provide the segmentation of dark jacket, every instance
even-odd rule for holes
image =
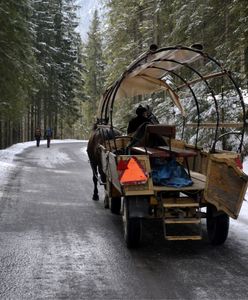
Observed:
[[[41,138],[41,132],[40,128],[36,128],[35,131],[35,138]]]
[[[52,136],[52,131],[49,127],[48,129],[46,129],[44,137],[47,138],[51,138]]]
[[[135,132],[138,128],[139,126],[146,122],[149,123],[150,123],[149,119],[143,116],[139,116],[138,114],[138,116],[130,120],[129,125],[128,123],[127,134],[129,134]]]

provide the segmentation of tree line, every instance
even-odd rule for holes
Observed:
[[[14,143],[33,139],[35,127],[40,126],[44,131],[46,127],[52,127],[55,136],[63,136],[66,128],[73,124],[79,116],[78,102],[82,96],[82,87],[81,39],[75,29],[78,24],[76,12],[77,8],[73,0],[55,0],[51,1],[33,0],[9,0],[0,2],[0,148],[4,148]]]
[[[160,47],[180,45],[190,46],[196,43],[202,44],[205,51],[225,65],[225,67],[233,72],[236,80],[241,88],[247,89],[248,79],[247,75],[248,69],[248,10],[247,1],[243,0],[193,0],[189,1],[177,0],[168,1],[158,0],[141,0],[137,1],[127,0],[102,0],[105,12],[101,15],[95,14],[88,35],[88,41],[85,46],[87,60],[100,61],[104,69],[99,72],[99,68],[92,68],[88,75],[96,78],[96,82],[104,83],[103,87],[107,86],[117,78],[133,60],[142,53],[148,50],[151,44],[156,44]],[[135,109],[133,103],[127,99],[124,106],[117,104],[117,112],[115,116],[115,124],[121,128],[125,125]],[[101,95],[94,95],[86,88],[86,94],[90,95],[89,101],[84,104],[95,112],[95,106]],[[98,50],[99,56],[94,52],[90,52],[94,39],[98,36],[97,44],[101,43],[102,51]],[[151,102],[155,107],[158,99],[153,98]],[[136,102],[143,101],[138,96]],[[94,112],[92,116],[88,120],[93,120]],[[91,127],[89,123],[85,128]],[[168,109],[165,104],[164,109]]]
[[[86,42],[82,42],[78,31],[77,0],[55,0],[51,1],[41,0],[0,1],[0,148],[4,148],[14,143],[32,140],[35,127],[40,126],[43,130],[47,127],[52,127],[56,138],[68,137],[87,138],[95,118],[99,99],[105,88],[116,79],[135,58],[148,49],[151,44],[156,44],[160,47],[179,45],[189,46],[197,42],[202,44],[205,51],[222,62],[235,73],[236,79],[241,88],[247,89],[248,52],[248,8],[246,0],[193,0],[189,1],[177,0],[166,1],[162,0],[101,0],[102,9],[94,13]],[[122,128],[132,113],[133,103],[127,101],[125,107],[117,103],[116,124]]]

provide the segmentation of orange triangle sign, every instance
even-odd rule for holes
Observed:
[[[127,163],[126,168],[123,172],[120,177],[120,183],[125,184],[142,184],[146,183],[148,178],[144,171],[135,157],[131,157]]]

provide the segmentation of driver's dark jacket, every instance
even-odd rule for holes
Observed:
[[[140,125],[141,125],[146,122],[149,122],[150,124],[150,120],[147,118],[143,116],[138,116],[130,120],[129,125],[128,123],[127,134],[130,134],[136,131]]]

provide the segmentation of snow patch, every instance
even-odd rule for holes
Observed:
[[[57,166],[55,165],[63,164],[61,165],[68,163],[72,161],[67,154],[62,152],[56,151],[49,151],[49,154],[48,152],[46,153],[43,152],[42,154],[37,161],[38,165],[42,167],[49,168],[54,168]]]
[[[6,149],[0,151],[0,190],[4,190],[2,188],[7,182],[9,176],[11,172],[15,167],[16,163],[15,158],[19,154],[24,150],[29,147],[35,146],[35,141],[29,142],[16,144]],[[231,219],[230,234],[239,235],[239,239],[243,241],[248,244],[247,238],[248,230],[248,201],[244,201],[242,206],[238,220]],[[55,149],[49,148],[47,152],[43,152],[43,156],[38,158],[41,160],[38,163],[41,165],[51,169],[58,164],[65,164],[71,161],[67,154],[57,151],[59,150],[53,151]],[[52,144],[59,143],[86,142],[88,141],[82,140],[52,140]],[[88,161],[86,146],[79,149],[82,154],[82,158],[85,162]],[[243,164],[243,169],[244,173],[248,174],[248,157],[246,157]],[[201,295],[202,291],[197,289],[197,294]],[[245,196],[245,199],[248,200],[248,191]],[[41,141],[41,144],[46,144],[46,141]],[[0,197],[3,195],[2,191],[0,191]]]
[[[0,187],[7,183],[9,176],[14,169],[16,164],[15,159],[17,155],[21,153],[26,149],[30,147],[36,147],[36,141],[30,141],[28,142],[15,144],[8,148],[0,151]],[[49,156],[47,152],[46,155],[48,156],[37,158],[37,163],[48,168],[53,168],[57,163],[62,164],[70,162],[70,158],[64,153],[56,151],[50,151]],[[61,140],[53,139],[52,144],[60,143],[64,143],[87,142],[86,140],[79,140],[69,139]],[[42,140],[40,145],[46,145],[46,140]],[[85,147],[85,154],[86,152],[86,145]],[[48,151],[53,149],[51,147]],[[51,152],[52,154],[50,158]]]

